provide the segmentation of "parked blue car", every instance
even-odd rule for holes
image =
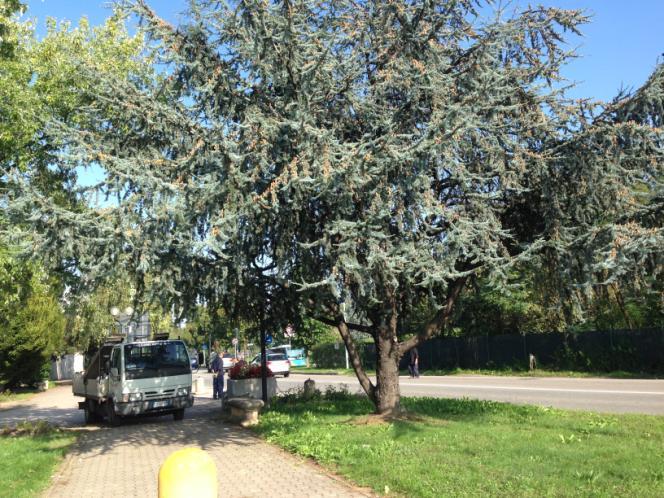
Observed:
[[[197,352],[192,350],[193,351],[189,351],[191,370],[194,372],[198,371],[199,367],[198,356]]]

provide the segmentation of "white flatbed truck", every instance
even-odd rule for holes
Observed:
[[[186,408],[193,406],[192,380],[191,365],[187,349],[181,340],[158,340],[125,343],[121,342],[106,342],[92,358],[86,370],[75,374],[72,385],[73,395],[85,398],[79,404],[79,408],[84,410],[86,423],[99,421],[102,417],[106,417],[110,425],[118,425],[124,417],[143,415],[159,415],[172,414],[175,420],[182,420]]]

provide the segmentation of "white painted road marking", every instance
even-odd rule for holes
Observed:
[[[545,392],[556,392],[567,393],[572,392],[576,393],[599,394],[641,395],[647,395],[664,396],[664,392],[642,391],[624,391],[618,390],[586,389],[556,388],[534,387],[506,386],[478,385],[466,384],[449,384],[412,381],[414,382],[399,382],[403,386],[416,387],[420,386],[425,387],[436,387],[458,389],[489,389],[510,391],[511,390]],[[349,385],[349,381],[331,380],[325,380],[324,382],[330,384],[344,384]]]

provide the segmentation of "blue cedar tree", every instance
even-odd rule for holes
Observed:
[[[480,272],[497,285],[519,264],[543,258],[571,299],[602,270],[605,280],[641,271],[661,258],[662,222],[644,223],[650,209],[661,209],[662,138],[660,97],[661,67],[643,89],[604,105],[566,99],[560,69],[571,55],[564,46],[564,32],[575,32],[586,19],[580,12],[533,6],[513,15],[481,16],[477,1],[243,1],[239,2],[193,1],[183,24],[175,27],[160,19],[143,1],[124,2],[124,8],[140,16],[163,75],[149,84],[98,74],[98,84],[87,89],[86,127],[54,122],[47,131],[63,143],[58,167],[66,170],[94,162],[105,168],[106,178],[94,191],[107,199],[105,207],[80,213],[62,208],[18,180],[13,212],[32,220],[34,247],[70,261],[92,280],[123,266],[135,274],[139,285],[146,274],[156,279],[150,291],[185,308],[213,300],[250,317],[266,311],[274,321],[306,313],[337,327],[349,351],[357,377],[380,414],[399,410],[398,361],[407,350],[444,329],[468,278]],[[351,330],[369,333],[376,344],[376,382],[372,382],[362,368]],[[414,335],[399,340],[398,328],[426,297],[437,304],[430,317]]]

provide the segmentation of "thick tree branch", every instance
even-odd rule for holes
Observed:
[[[340,333],[344,342],[357,377],[362,387],[371,400],[375,403],[375,387],[371,382],[368,376],[362,367],[360,355],[356,347],[348,326],[342,315],[336,318],[336,326]]]
[[[428,322],[420,333],[400,343],[400,353],[403,354],[412,348],[431,338],[442,330],[442,329],[448,322],[454,308],[454,305],[465,284],[467,277],[465,276],[457,279],[450,285],[447,297],[443,305],[432,319]]]
[[[347,322],[345,322],[348,328],[357,331],[374,335],[374,330],[369,326]],[[323,317],[317,316],[316,315],[315,319],[323,323],[334,327],[338,327],[338,321]]]

